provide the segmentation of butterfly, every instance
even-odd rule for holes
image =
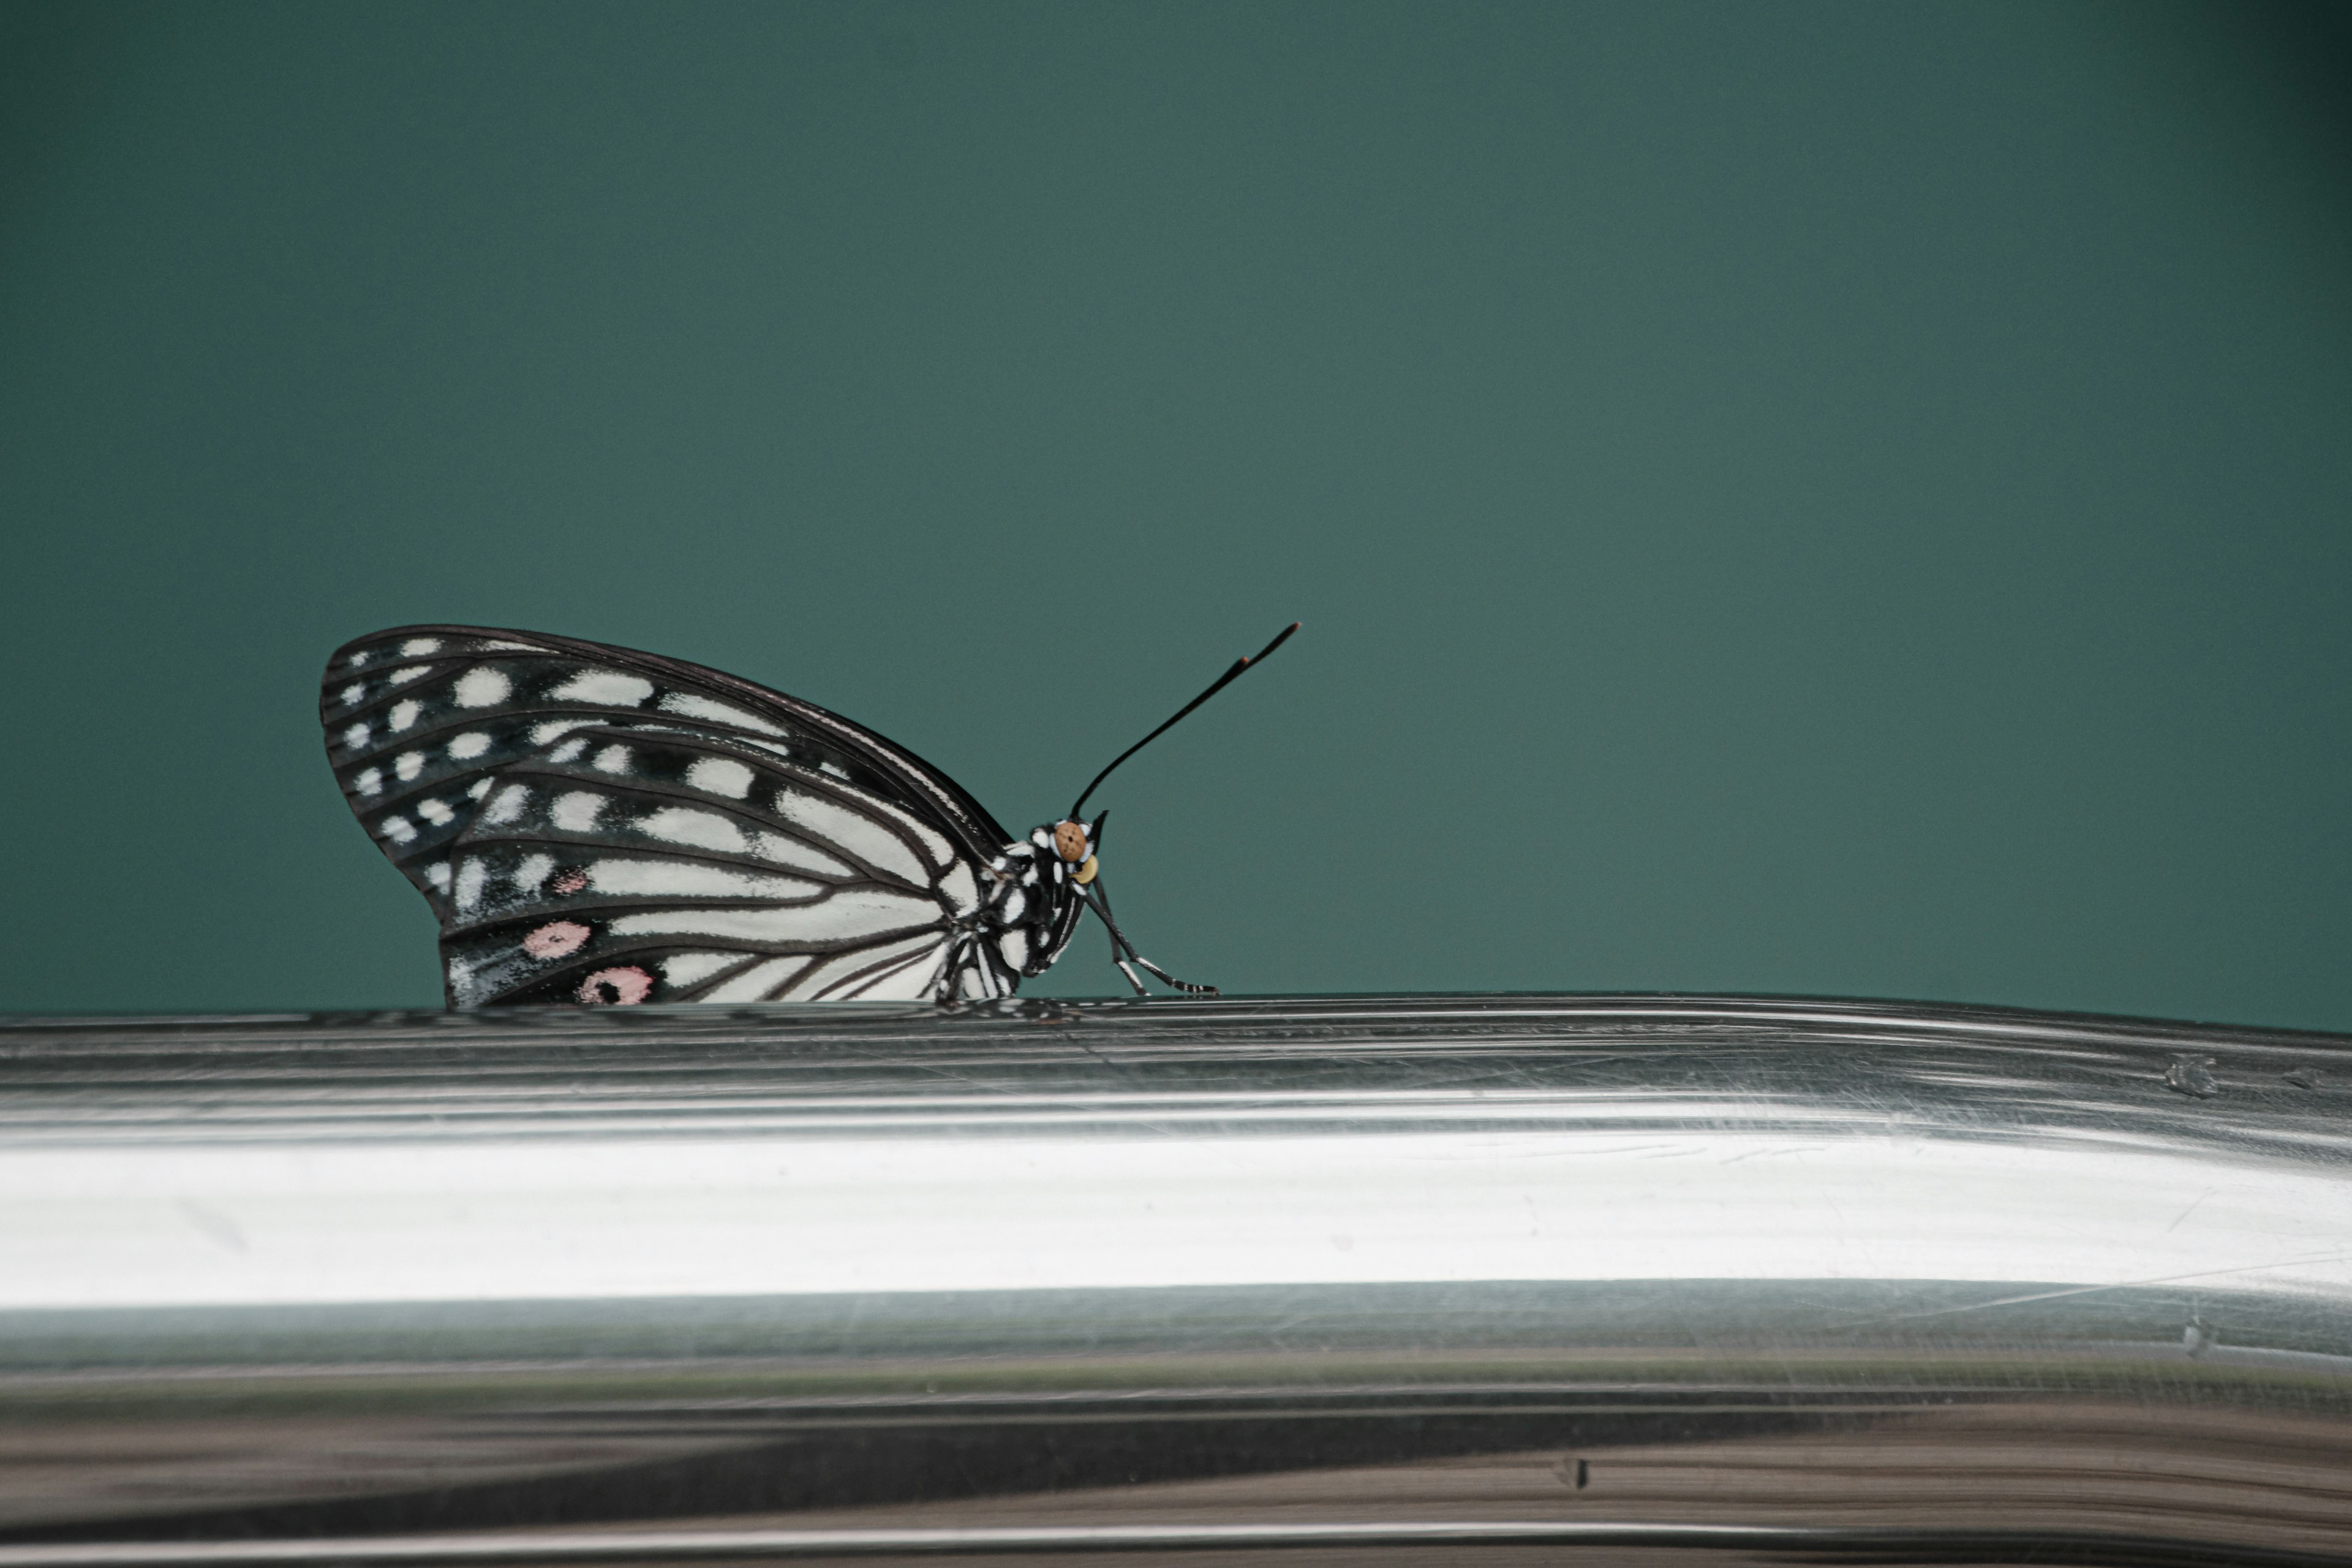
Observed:
[[[1139,967],[1181,992],[1214,995],[1215,988],[1177,980],[1141,956],[1113,918],[1098,860],[1106,813],[1082,821],[1085,803],[1108,773],[1289,638],[1295,623],[1104,768],[1065,816],[1016,838],[947,774],[873,731],[804,700],[683,660],[559,636],[458,626],[415,626],[382,631],[347,644],[330,658],[320,705],[331,763],[351,807],[392,862],[425,894],[437,918],[450,1005],[847,1000],[958,1001],[1007,996],[1057,960],[1090,909],[1110,934],[1114,962],[1140,995]]]

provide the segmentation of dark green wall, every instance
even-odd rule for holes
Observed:
[[[0,519],[5,519],[5,1007],[162,1009],[434,1003],[428,917],[344,813],[314,735],[314,678],[330,647],[382,624],[442,618],[561,630],[711,662],[849,712],[949,768],[1010,822],[1050,817],[1091,772],[1228,660],[1296,617],[1303,636],[1109,786],[1111,878],[1148,954],[1237,990],[1719,988],[1949,998],[2351,1028],[2352,179],[2333,11],[2134,5],[94,5],[0,12]],[[1094,994],[1116,982],[1091,932],[1045,989]]]

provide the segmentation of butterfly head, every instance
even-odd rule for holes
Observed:
[[[1097,869],[1097,848],[1106,812],[1090,824],[1072,818],[1041,826],[1032,830],[1025,843],[1014,845],[1008,853],[1027,859],[1034,868],[1034,876],[1056,888],[1075,883],[1081,888],[1094,881]]]
[[[1097,863],[1095,848],[1096,829],[1102,820],[1098,816],[1095,828],[1076,819],[1064,819],[1047,830],[1052,849],[1064,864],[1072,880],[1082,886],[1091,882],[1097,874]]]

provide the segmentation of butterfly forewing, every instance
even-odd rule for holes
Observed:
[[[433,626],[383,632],[339,649],[326,673],[321,709],[331,762],[352,806],[385,853],[425,893],[440,919],[446,976],[452,1004],[919,998],[1010,994],[1016,977],[992,952],[953,941],[952,924],[979,905],[979,866],[1007,839],[1002,828],[938,770],[835,714],[694,665],[570,639],[469,627]]]

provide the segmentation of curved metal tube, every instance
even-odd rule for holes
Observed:
[[[2343,1038],[1997,1011],[1743,998],[1496,997],[415,1014],[168,1020],[26,1020],[0,1026],[0,1566],[778,1560],[976,1555],[1391,1560],[1679,1562],[2307,1562],[2352,1560],[2352,1051]]]

